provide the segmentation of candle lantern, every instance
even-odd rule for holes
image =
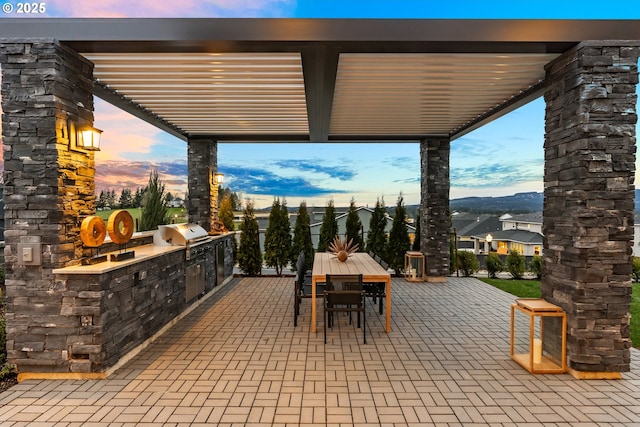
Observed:
[[[566,314],[561,308],[542,299],[517,299],[511,306],[511,336],[510,355],[513,360],[532,373],[564,373],[566,369]]]
[[[424,256],[421,252],[417,251],[409,251],[405,253],[405,264],[404,268],[405,280],[413,282],[424,282],[425,278],[425,260]]]

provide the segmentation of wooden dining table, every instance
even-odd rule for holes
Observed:
[[[327,274],[363,274],[363,283],[385,283],[386,305],[386,332],[390,332],[391,328],[391,277],[390,273],[376,262],[371,256],[366,253],[357,252],[350,255],[347,261],[343,262],[339,261],[335,254],[327,252],[319,252],[315,254],[312,270],[312,297],[311,332],[316,332],[317,311],[316,304],[317,283],[325,283]]]

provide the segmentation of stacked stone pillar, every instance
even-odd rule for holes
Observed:
[[[630,371],[629,309],[631,298],[631,272],[634,213],[635,139],[638,45],[630,46],[628,42],[617,44],[609,42],[584,42],[547,66],[545,96],[546,116],[543,232],[544,236],[544,271],[541,288],[544,299],[563,307],[568,316],[567,356],[570,370],[577,376],[586,371],[594,376]]]
[[[95,212],[94,155],[90,152],[72,151],[69,146],[70,128],[93,124],[93,64],[52,40],[25,41],[4,41],[0,38],[0,62],[2,66],[2,129],[4,156],[5,248],[5,263],[7,298],[7,345],[9,362],[17,365],[19,372],[72,372],[83,364],[76,365],[69,357],[69,348],[78,342],[94,344],[90,325],[82,329],[77,313],[72,313],[66,300],[78,297],[78,292],[67,289],[65,283],[57,281],[52,273],[53,269],[67,266],[79,261],[83,251],[79,234],[81,219]],[[21,256],[25,247],[32,249],[33,261]],[[89,319],[100,311],[82,313]]]
[[[421,165],[421,197],[420,216],[421,238],[420,247],[426,258],[426,269],[427,281],[438,282],[445,281],[450,272],[449,232],[450,226],[449,200],[450,180],[449,164],[450,154],[450,139],[433,139],[422,141],[420,145]]]
[[[214,181],[217,170],[217,141],[211,139],[201,138],[197,138],[188,140],[188,202],[187,200],[189,222],[199,224],[208,231],[213,231],[212,223],[217,213],[217,185]]]

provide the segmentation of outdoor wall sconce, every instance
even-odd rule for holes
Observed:
[[[76,127],[75,123],[73,121],[69,120],[66,127],[63,128],[63,137],[68,139],[69,143],[69,149],[79,151],[100,151],[100,139],[102,131],[91,126]]]
[[[89,126],[81,128],[77,130],[77,147],[90,151],[100,151],[100,139],[102,131],[96,128]]]
[[[218,185],[221,185],[224,181],[224,174],[220,173],[216,173],[214,176],[215,183]]]

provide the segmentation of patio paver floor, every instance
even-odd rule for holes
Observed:
[[[304,300],[297,328],[293,327],[293,278],[237,278],[217,292],[106,380],[24,381],[0,395],[0,427],[93,426],[292,426],[296,425],[369,426],[640,426],[640,351],[632,349],[632,371],[623,375],[623,380],[577,380],[569,375],[531,375],[509,358],[509,307],[514,297],[472,278],[448,278],[447,284],[411,283],[394,278],[392,285],[392,333],[384,333],[384,317],[371,302],[367,315],[367,344],[362,344],[362,332],[342,318],[328,334],[328,345],[323,344],[322,308],[319,300],[318,334],[310,334],[310,300]]]

